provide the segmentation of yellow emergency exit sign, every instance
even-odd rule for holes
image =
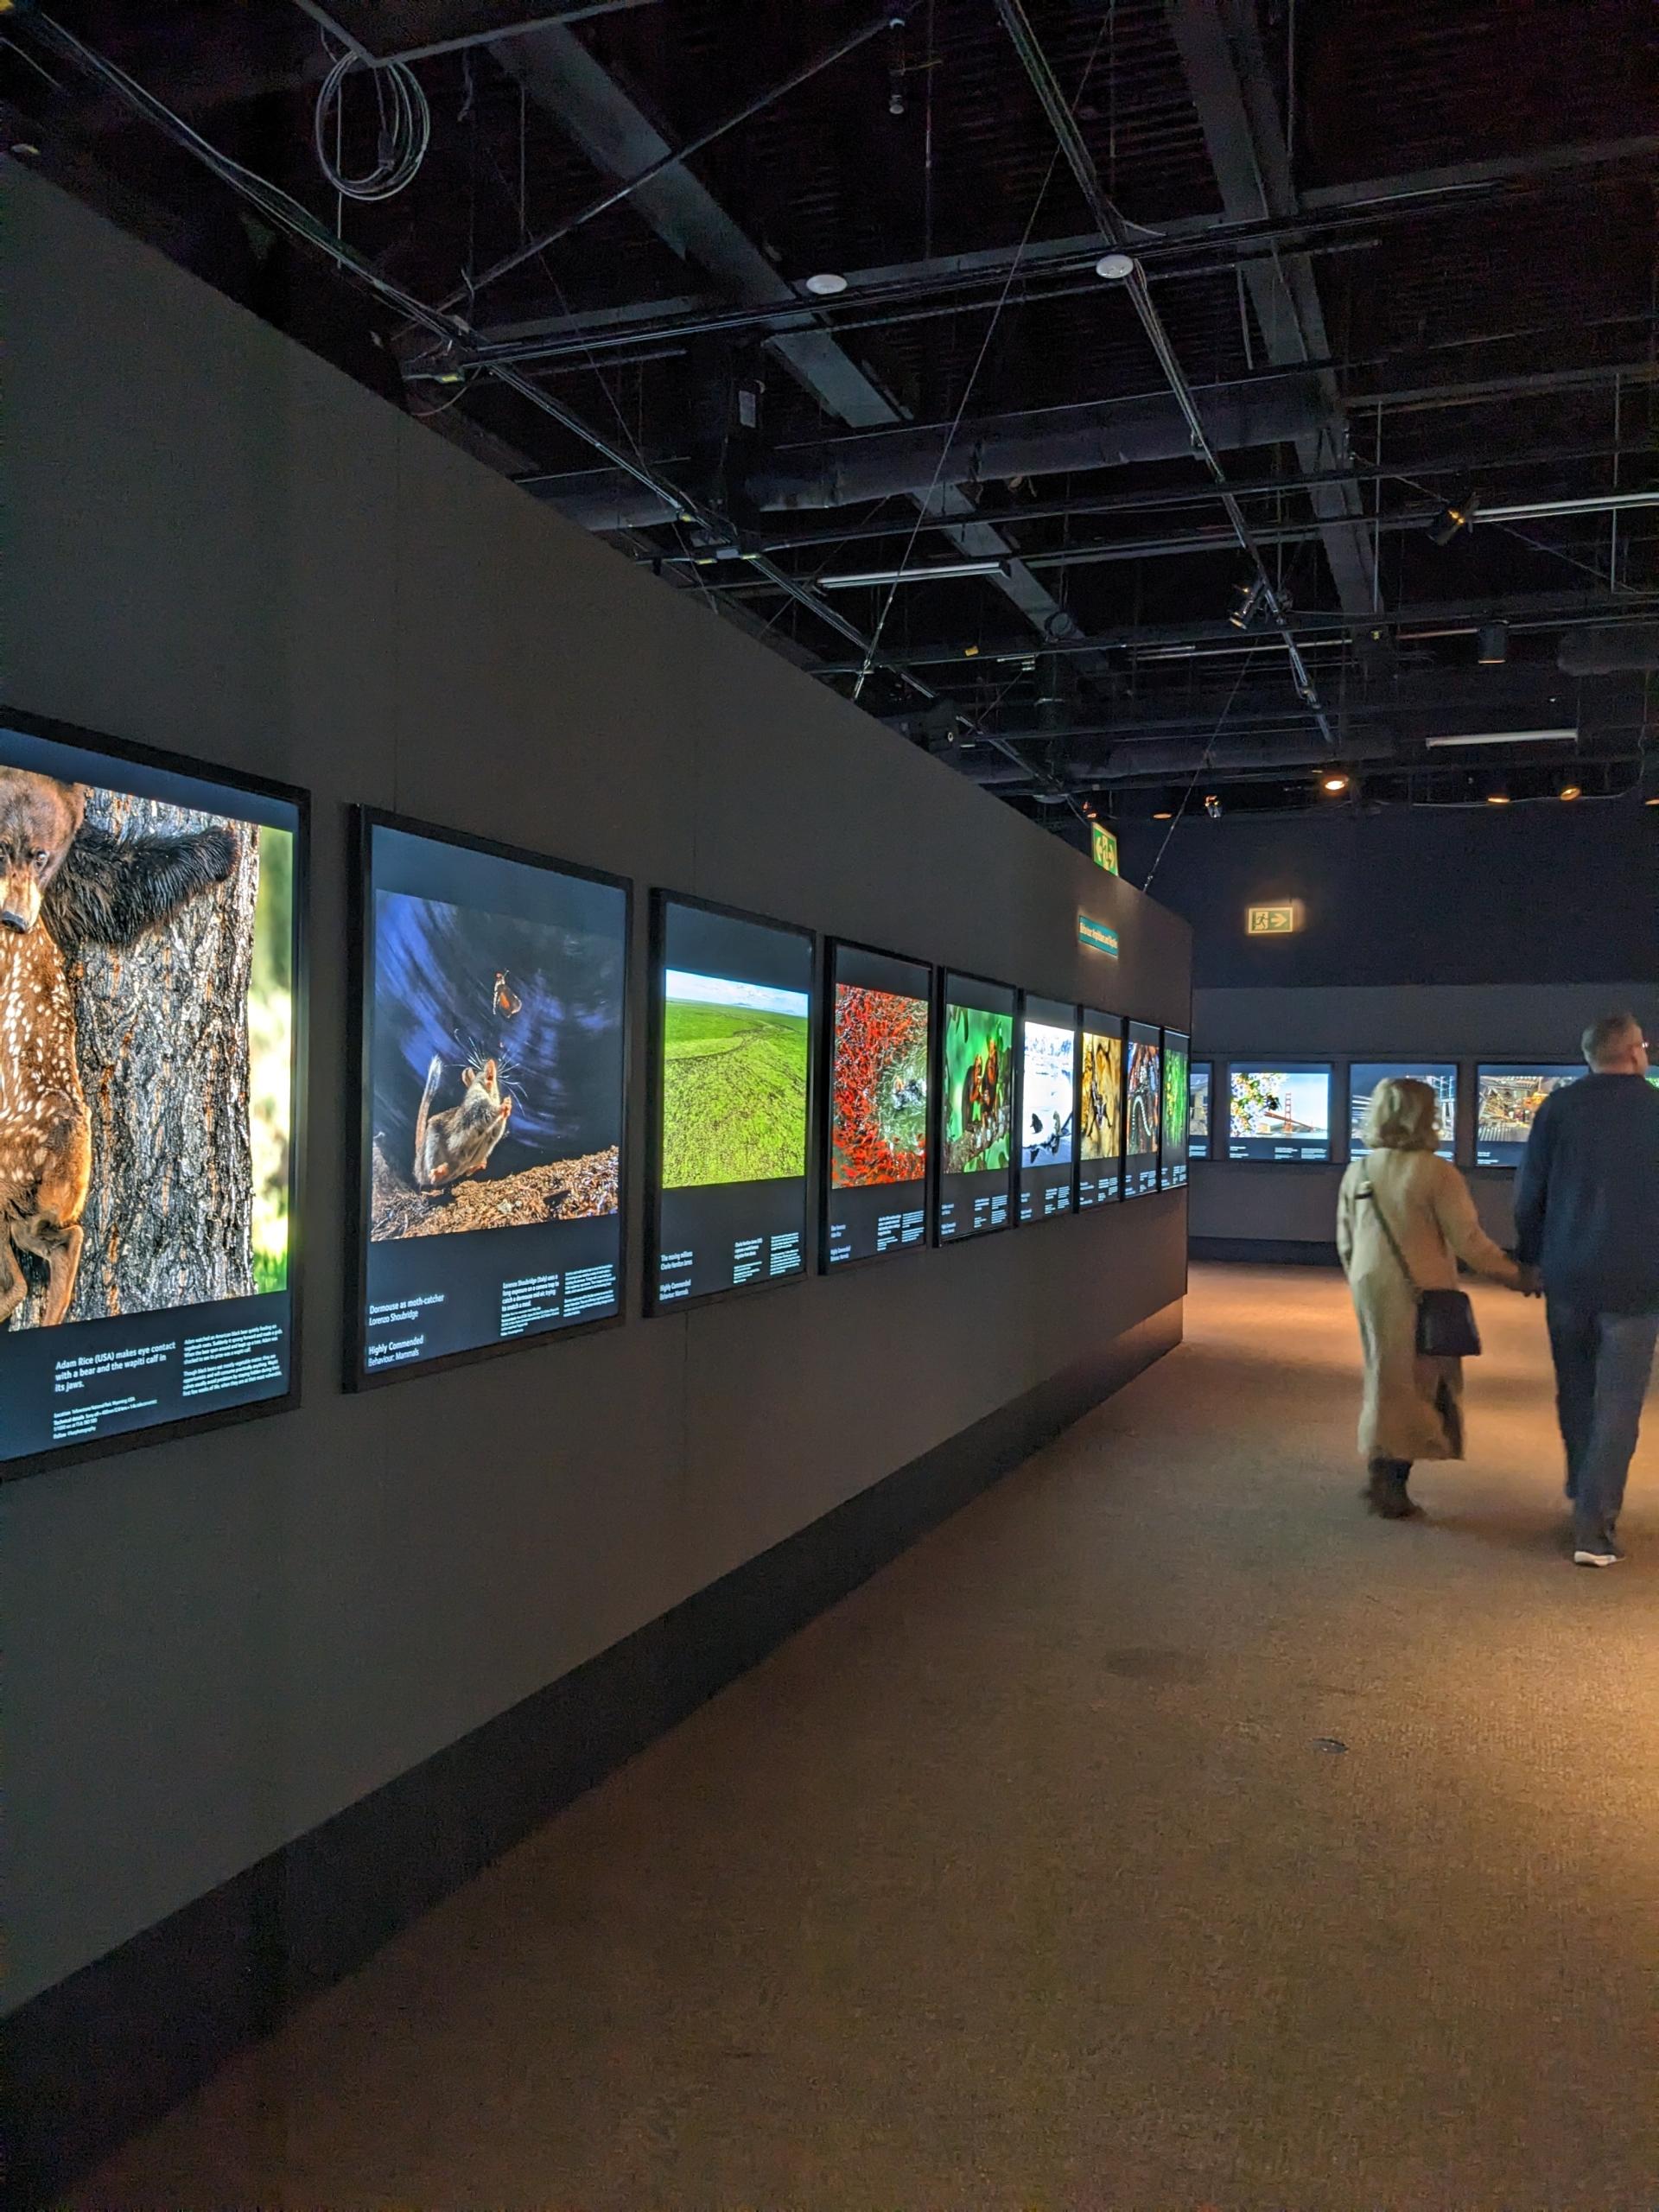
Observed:
[[[1252,906],[1247,907],[1247,934],[1252,937],[1281,936],[1293,933],[1301,927],[1301,906],[1300,901],[1294,900]]]

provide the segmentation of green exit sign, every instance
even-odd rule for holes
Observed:
[[[1301,917],[1300,901],[1292,901],[1252,906],[1247,907],[1247,934],[1252,937],[1288,935],[1300,928]]]
[[[1116,832],[1097,822],[1091,826],[1091,854],[1095,863],[1106,871],[1116,875],[1119,872],[1118,844]]]
[[[1079,944],[1085,948],[1116,958],[1119,957],[1119,940],[1117,931],[1112,927],[1080,913],[1077,918],[1077,933]]]

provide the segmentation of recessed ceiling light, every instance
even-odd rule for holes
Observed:
[[[1128,280],[1134,273],[1135,264],[1132,255],[1122,251],[1111,251],[1101,257],[1096,264],[1096,275],[1107,281],[1122,283]]]
[[[809,276],[804,282],[804,289],[814,296],[827,298],[844,293],[849,288],[848,279],[839,272],[823,271]]]
[[[1582,795],[1582,786],[1576,783],[1570,782],[1563,785],[1560,790],[1559,796],[1564,801],[1575,800]]]

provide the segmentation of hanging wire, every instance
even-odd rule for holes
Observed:
[[[918,503],[917,518],[896,572],[904,572],[922,529],[938,527],[941,518],[930,512],[971,397],[1028,247],[1040,211],[1058,166],[1061,151],[1058,146],[1052,153],[963,391],[924,499]],[[896,578],[889,588],[852,694],[855,702],[861,699],[864,686],[874,666],[899,587]],[[1090,79],[1106,37],[1109,20],[1103,17],[1074,98],[1080,98]]]
[[[431,122],[427,97],[411,69],[405,64],[370,65],[349,50],[335,58],[319,91],[314,118],[313,139],[316,160],[325,179],[340,196],[360,203],[377,203],[394,198],[407,188],[421,168],[429,145]],[[378,108],[374,166],[362,174],[348,176],[338,155],[344,131],[344,88],[348,76],[358,68],[369,68]]]
[[[1153,881],[1173,836],[1185,814],[1194,791],[1208,768],[1215,746],[1235,702],[1249,667],[1249,660],[1243,660],[1230,693],[1213,728],[1199,761],[1173,815],[1141,887],[1143,893],[1149,893]]]

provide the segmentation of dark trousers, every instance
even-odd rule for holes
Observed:
[[[1588,1544],[1611,1535],[1620,1509],[1659,1336],[1659,1314],[1625,1315],[1588,1313],[1550,1299],[1546,1313],[1556,1379],[1558,1415],[1567,1457],[1568,1497],[1573,1501],[1575,1541]]]

